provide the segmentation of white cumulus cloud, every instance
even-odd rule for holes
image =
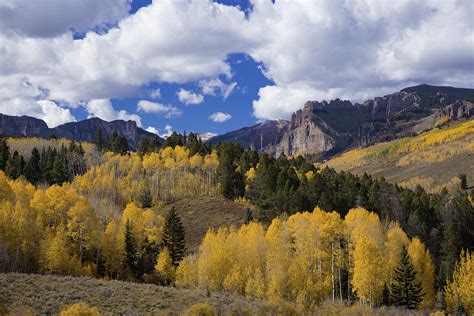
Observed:
[[[203,94],[208,95],[213,95],[211,96],[219,95],[223,96],[223,100],[227,99],[237,85],[237,83],[233,82],[229,84],[225,84],[223,81],[218,78],[215,78],[211,79],[204,79],[199,81],[199,85],[201,88]]]
[[[140,128],[142,126],[141,121],[141,117],[136,114],[132,114],[124,110],[116,111],[113,107],[111,101],[108,99],[94,99],[83,105],[89,114],[89,118],[93,117],[97,117],[102,119],[106,121],[121,120],[128,120],[135,121]]]
[[[222,123],[227,121],[231,119],[232,117],[229,113],[219,112],[214,112],[216,113],[212,113],[208,118],[213,121],[218,123]]]
[[[182,115],[182,111],[176,107],[169,105],[165,105],[145,100],[142,100],[138,102],[137,107],[137,111],[145,112],[146,113],[163,114],[165,118],[169,119],[178,117]]]
[[[179,100],[186,105],[197,104],[203,103],[204,99],[203,95],[197,94],[191,91],[184,89],[180,89],[177,93]]]

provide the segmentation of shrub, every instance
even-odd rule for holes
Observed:
[[[215,316],[216,314],[213,307],[208,303],[200,303],[190,306],[184,313],[185,316]]]
[[[91,307],[87,305],[87,304],[83,302],[81,302],[71,305],[64,309],[60,312],[60,316],[79,316],[77,315],[84,316],[99,316],[100,314],[99,310],[95,307]]]

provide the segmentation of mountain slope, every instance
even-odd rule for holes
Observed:
[[[389,180],[412,188],[419,184],[429,191],[438,191],[444,186],[451,190],[458,186],[458,176],[461,172],[466,174],[470,183],[474,181],[474,127],[474,119],[442,128],[437,128],[413,137],[409,137],[375,145],[365,148],[356,149],[346,152],[323,163],[322,166],[329,166],[339,171],[343,170],[358,174],[368,173],[374,176],[382,176]]]
[[[0,133],[10,136],[17,137],[36,137],[47,138],[53,136],[70,139],[78,141],[93,142],[95,141],[97,130],[101,129],[105,138],[110,138],[114,131],[126,137],[129,144],[132,149],[137,149],[141,137],[146,136],[152,138],[157,137],[155,134],[148,132],[137,126],[136,122],[119,120],[108,122],[98,118],[92,118],[77,122],[72,122],[61,125],[54,128],[49,128],[44,121],[36,118],[25,116],[17,117],[0,114]],[[161,143],[163,141],[160,137]]]
[[[421,85],[407,88],[395,93],[365,101],[361,104],[353,104],[349,101],[337,99],[328,102],[309,101],[305,103],[304,107],[293,114],[289,123],[280,124],[277,129],[275,121],[270,121],[265,124],[259,124],[215,137],[211,141],[232,141],[240,143],[243,147],[248,147],[274,155],[282,153],[291,156],[302,154],[316,160],[328,157],[351,148],[384,142],[403,137],[412,136],[437,126],[440,122],[455,121],[467,118],[474,115],[474,89]]]

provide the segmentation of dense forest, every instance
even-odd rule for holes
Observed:
[[[0,271],[81,275],[191,287],[199,286],[212,291],[225,291],[250,297],[291,303],[303,310],[308,310],[325,300],[357,300],[372,305],[395,305],[410,308],[446,308],[451,312],[473,311],[472,294],[474,263],[471,253],[474,240],[474,201],[464,176],[458,191],[452,194],[445,190],[430,195],[420,185],[413,191],[367,175],[359,176],[326,168],[320,169],[301,157],[273,157],[243,148],[233,143],[220,143],[213,148],[193,134],[186,135],[172,134],[162,146],[156,140],[143,138],[137,153],[130,152],[125,138],[115,134],[108,141],[99,130],[94,148],[100,158],[89,162],[82,144],[71,142],[58,146],[59,140],[49,140],[54,146],[33,148],[26,156],[10,149],[11,139],[0,139]],[[184,233],[180,219],[172,209],[165,218],[157,212],[164,204],[184,198],[219,195],[253,207],[244,216],[247,224],[239,228],[224,228],[206,233],[197,254],[187,253],[184,244]]]

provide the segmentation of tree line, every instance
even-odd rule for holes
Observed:
[[[6,138],[0,138],[0,171],[4,171],[9,178],[16,179],[23,176],[31,183],[35,185],[42,183],[51,185],[56,184],[62,184],[63,182],[70,181],[77,175],[84,174],[87,170],[86,162],[84,157],[85,153],[81,143],[71,141],[68,146],[62,144],[59,149],[48,147],[39,149],[35,147],[31,150],[29,157],[22,156],[18,151],[11,152]]]

